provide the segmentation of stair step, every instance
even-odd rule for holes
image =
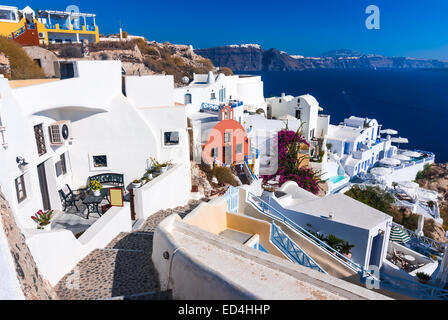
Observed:
[[[171,300],[173,299],[171,290],[167,291],[158,291],[148,292],[123,296],[119,296],[106,299],[104,300]]]

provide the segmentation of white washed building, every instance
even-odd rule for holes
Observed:
[[[93,249],[103,247],[120,232],[131,231],[131,216],[128,202],[123,208],[112,208],[101,218],[78,241],[71,231],[44,231],[36,233],[36,226],[30,217],[41,209],[62,210],[62,203],[58,192],[67,184],[74,190],[86,186],[88,177],[105,173],[123,173],[125,188],[135,179],[140,179],[148,168],[151,157],[163,162],[171,160],[174,165],[169,171],[135,191],[135,201],[136,219],[144,219],[159,210],[184,205],[190,198],[191,184],[186,109],[175,105],[174,98],[174,83],[173,76],[122,77],[120,61],[73,61],[74,78],[49,82],[35,81],[14,84],[17,88],[12,89],[7,79],[0,79],[0,185],[27,239],[28,244],[39,268],[45,277],[54,284],[80,260]],[[43,244],[49,241],[54,244],[49,248]]]

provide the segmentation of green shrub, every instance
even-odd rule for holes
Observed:
[[[212,170],[217,179],[220,184],[228,184],[232,186],[237,187],[238,183],[230,168],[226,167],[216,167]]]
[[[45,78],[45,75],[43,71],[26,53],[19,44],[5,37],[0,36],[0,52],[4,53],[9,58],[10,64],[11,74],[6,76],[13,80],[32,79],[36,79]]]
[[[394,199],[392,195],[385,191],[377,187],[368,187],[364,190],[357,186],[355,186],[345,193],[346,195],[367,205],[383,212],[387,213],[391,209],[393,202],[394,204]]]
[[[430,164],[426,164],[424,167],[423,171],[418,172],[416,176],[416,180],[420,180],[430,178],[431,170],[431,166]]]

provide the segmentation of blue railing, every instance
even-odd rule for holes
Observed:
[[[313,259],[309,256],[293,241],[276,225],[273,220],[271,227],[271,242],[290,259],[294,262],[298,264],[312,269],[322,273],[327,274]]]
[[[307,238],[317,246],[323,250],[330,254],[336,259],[350,269],[355,272],[362,276],[366,275],[365,274],[365,270],[359,265],[350,259],[349,259],[333,248],[326,243],[319,239],[309,232],[285,216],[276,209],[271,206],[260,198],[253,194],[249,192],[247,202],[251,203],[254,207],[260,211],[265,215],[281,222],[300,233]]]
[[[245,165],[253,180],[258,180],[258,178],[252,170],[250,169],[248,160],[248,156],[245,156],[245,161],[244,159]]]
[[[238,213],[239,201],[239,189],[231,186],[227,191],[225,195],[225,198],[227,202],[228,206],[228,211],[232,213]]]
[[[247,202],[251,203],[254,207],[260,211],[265,215],[276,220],[279,220],[303,235],[320,247],[324,250],[333,254],[342,263],[359,274],[361,278],[361,282],[365,282],[369,278],[373,280],[377,280],[375,276],[351,260],[344,256],[310,233],[285,216],[260,198],[249,192]],[[391,291],[400,292],[405,295],[422,298],[423,299],[437,299],[448,300],[448,290],[443,289],[423,284],[418,282],[397,277],[382,273],[380,281],[380,288]],[[434,242],[443,245],[431,239],[423,237],[427,241]],[[412,231],[410,231],[412,237]]]
[[[13,32],[13,38],[17,38],[18,37],[26,32],[26,30],[25,26],[23,26],[17,30]]]
[[[444,243],[438,242],[432,239],[422,236],[417,235],[415,232],[405,228],[397,223],[393,222],[392,225],[396,227],[400,228],[408,233],[411,238],[414,238],[418,240],[423,244],[429,245],[430,247],[431,248],[439,252],[443,252],[445,250],[446,244]]]
[[[414,281],[382,273],[381,275],[380,288],[391,291],[400,292],[403,294],[414,297],[419,299],[430,300],[448,300],[448,290],[443,289],[436,287],[424,284]]]
[[[201,110],[207,111],[218,112],[222,108],[220,107],[222,106],[208,103],[202,103],[201,108]]]

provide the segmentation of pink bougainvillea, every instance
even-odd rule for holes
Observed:
[[[310,168],[299,168],[299,161],[297,158],[297,153],[299,150],[301,144],[305,144],[309,147],[309,143],[304,138],[294,131],[287,130],[283,130],[278,133],[278,170],[276,175],[272,176],[262,176],[265,185],[268,181],[275,179],[279,175],[279,182],[280,186],[289,181],[294,181],[302,188],[315,194],[319,194],[319,184],[323,181],[320,179],[321,175]]]

